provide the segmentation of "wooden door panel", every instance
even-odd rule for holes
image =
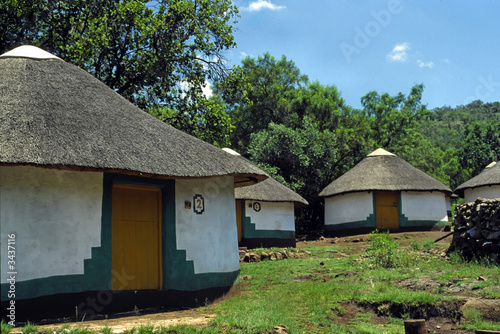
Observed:
[[[236,218],[237,226],[238,242],[241,242],[242,238],[242,210],[243,200],[236,200]]]
[[[161,283],[160,266],[160,189],[149,187],[113,186],[112,213],[112,269],[120,273],[124,272],[128,277],[133,277],[125,283],[121,282],[113,282],[112,289],[119,290],[158,289]]]
[[[395,229],[399,228],[399,195],[397,191],[376,191],[375,194],[375,202],[376,224],[377,229]]]

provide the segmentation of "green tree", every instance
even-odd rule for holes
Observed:
[[[486,166],[493,161],[498,161],[500,158],[500,118],[487,123],[477,121],[465,127],[464,131],[462,133],[463,139],[461,147],[457,152],[458,159],[465,173],[464,178],[460,183],[465,181],[470,178],[475,176],[481,172],[484,168]]]
[[[235,67],[226,80],[217,82],[215,91],[224,98],[235,127],[232,137],[233,146],[239,151],[245,155],[250,139],[250,134],[267,128],[268,124],[272,122],[279,124],[287,123],[287,120],[290,116],[291,112],[288,106],[290,98],[296,89],[307,83],[307,76],[301,74],[294,62],[287,60],[284,55],[278,60],[266,53],[256,59],[249,57],[243,59],[241,66]]]
[[[337,155],[336,139],[334,133],[328,130],[320,130],[317,123],[305,115],[302,127],[294,129],[282,124],[270,123],[267,129],[251,134],[251,138],[248,151],[251,159],[274,177],[301,195],[309,201],[309,206],[298,212],[297,232],[314,229],[321,228],[323,223],[323,201],[318,196],[319,192],[326,186],[324,181],[330,178]]]
[[[409,133],[416,130],[419,121],[429,116],[429,111],[421,102],[424,86],[420,84],[412,87],[410,94],[406,96],[400,92],[395,96],[391,96],[387,93],[380,95],[376,92],[372,91],[361,98],[361,102],[366,113],[370,120],[372,133],[371,138],[375,146],[390,149],[391,145],[397,142],[401,142]]]
[[[439,147],[435,147],[420,131],[421,123],[429,119],[430,112],[421,102],[424,86],[421,84],[413,86],[408,97],[399,92],[396,96],[391,96],[387,93],[380,95],[376,92],[371,92],[360,99],[370,123],[370,141],[373,148],[383,148],[397,155],[419,169],[429,174],[449,186],[451,182],[450,177],[443,171],[443,165],[447,166],[448,173],[457,167],[449,153],[445,154]]]
[[[214,79],[226,74],[223,52],[235,46],[232,26],[238,13],[237,9],[230,0],[159,0],[155,1],[137,0],[64,0],[60,1],[44,0],[31,1],[23,0],[5,0],[0,2],[0,54],[21,44],[34,44],[90,72],[110,87],[143,109],[155,113],[164,108],[179,114],[165,120],[175,119],[197,120],[202,119],[206,123],[214,117],[221,126],[228,126],[227,119],[219,113],[206,114],[221,107],[213,108],[214,101],[208,102],[202,91],[208,80]],[[176,123],[181,129],[188,130],[199,125],[194,123]],[[186,113],[195,115],[185,118]]]

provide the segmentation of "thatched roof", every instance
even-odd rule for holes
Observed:
[[[257,184],[242,187],[235,189],[235,198],[238,199],[251,200],[275,202],[293,202],[297,205],[303,206],[309,204],[304,198],[279,182],[270,177],[269,178]],[[252,162],[242,156],[237,152],[229,148],[223,148],[224,151],[232,155],[237,159],[241,159],[249,163]]]
[[[481,187],[482,186],[500,185],[500,162],[493,162],[484,168],[481,173],[465,182],[456,188],[455,193],[456,193],[463,198],[465,189]]]
[[[447,194],[451,194],[451,190],[443,184],[425,173],[414,167],[404,160],[382,149],[378,149],[370,154],[349,171],[328,185],[319,195],[324,197],[328,197],[347,193],[363,191],[439,191]]]
[[[298,194],[271,177],[257,184],[243,187],[235,188],[235,198],[239,199],[274,202],[293,202],[300,205],[308,205],[308,202]]]
[[[24,46],[0,56],[0,164],[17,164],[81,170],[97,170],[150,176],[174,178],[198,178],[227,175],[235,175],[235,183],[250,184],[267,178],[267,174],[254,165],[234,157],[218,148],[193,137],[166,124],[136,107],[90,74],[37,48]]]

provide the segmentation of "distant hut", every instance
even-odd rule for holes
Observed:
[[[235,192],[237,216],[238,238],[240,245],[251,248],[266,247],[295,247],[295,219],[294,210],[296,206],[301,206],[308,205],[307,201],[299,195],[271,177],[264,181],[254,185],[236,188]]]
[[[274,179],[269,178],[264,181],[254,185],[242,187],[235,189],[236,207],[236,217],[238,232],[238,240],[240,245],[251,248],[266,247],[295,247],[295,207],[308,205],[308,202],[298,194]],[[223,150],[244,160],[250,162],[242,157],[236,152],[225,147]]]
[[[466,202],[470,202],[475,200],[479,197],[487,199],[500,198],[500,163],[492,162],[481,171],[481,173],[460,185],[455,191],[456,194],[465,199]]]
[[[427,229],[447,224],[447,202],[452,191],[440,182],[409,164],[409,163],[393,154],[382,149],[378,149],[370,154],[349,171],[331,183],[319,195],[325,198],[325,231],[346,233],[357,232],[364,232],[376,229],[384,230]]]
[[[268,178],[262,170],[215,147],[171,127],[142,111],[85,71],[35,47],[23,46],[0,56],[0,161],[1,285],[2,319],[9,321],[7,309],[14,300],[16,321],[34,320],[43,318],[76,316],[88,320],[95,316],[136,309],[199,304],[228,292],[238,278],[239,266],[234,189],[235,185],[248,185]],[[15,246],[15,258],[9,264],[7,242]]]

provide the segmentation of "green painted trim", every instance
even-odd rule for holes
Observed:
[[[243,201],[242,206],[241,215],[242,213],[242,239],[266,239],[270,238],[283,239],[295,239],[295,231],[279,230],[257,230],[255,224],[251,222],[251,218],[246,216],[246,201]]]
[[[334,224],[326,225],[325,223],[324,230],[327,231],[337,231],[346,229],[367,228],[365,227],[372,228],[376,228],[375,221],[375,216],[374,214],[370,214],[367,218],[366,220],[350,222],[338,224]]]
[[[162,195],[162,251],[163,289],[173,289],[185,291],[194,291],[214,287],[220,287],[231,286],[237,283],[239,271],[220,273],[209,273],[195,274],[194,269],[194,262],[191,260],[186,260],[186,250],[177,250],[176,233],[175,189],[175,182],[172,181],[165,186]]]
[[[427,220],[410,220],[403,214],[401,214],[401,222],[400,227],[431,227],[435,226],[440,227],[447,225],[448,223],[447,221]]]
[[[175,180],[169,180],[151,179],[126,175],[105,173],[103,179],[103,190],[101,224],[101,246],[91,248],[91,259],[84,259],[84,274],[72,275],[62,275],[16,282],[16,300],[26,299],[62,293],[74,293],[88,291],[107,290],[111,289],[111,240],[112,190],[113,184],[128,184],[152,186],[160,188],[162,192],[162,263],[163,289],[173,289],[185,291],[195,291],[207,288],[232,286],[238,282],[239,270],[221,273],[212,273],[194,274],[194,262],[186,260],[186,250],[176,250]],[[8,296],[9,284],[5,283],[1,285],[1,301],[11,300]]]

